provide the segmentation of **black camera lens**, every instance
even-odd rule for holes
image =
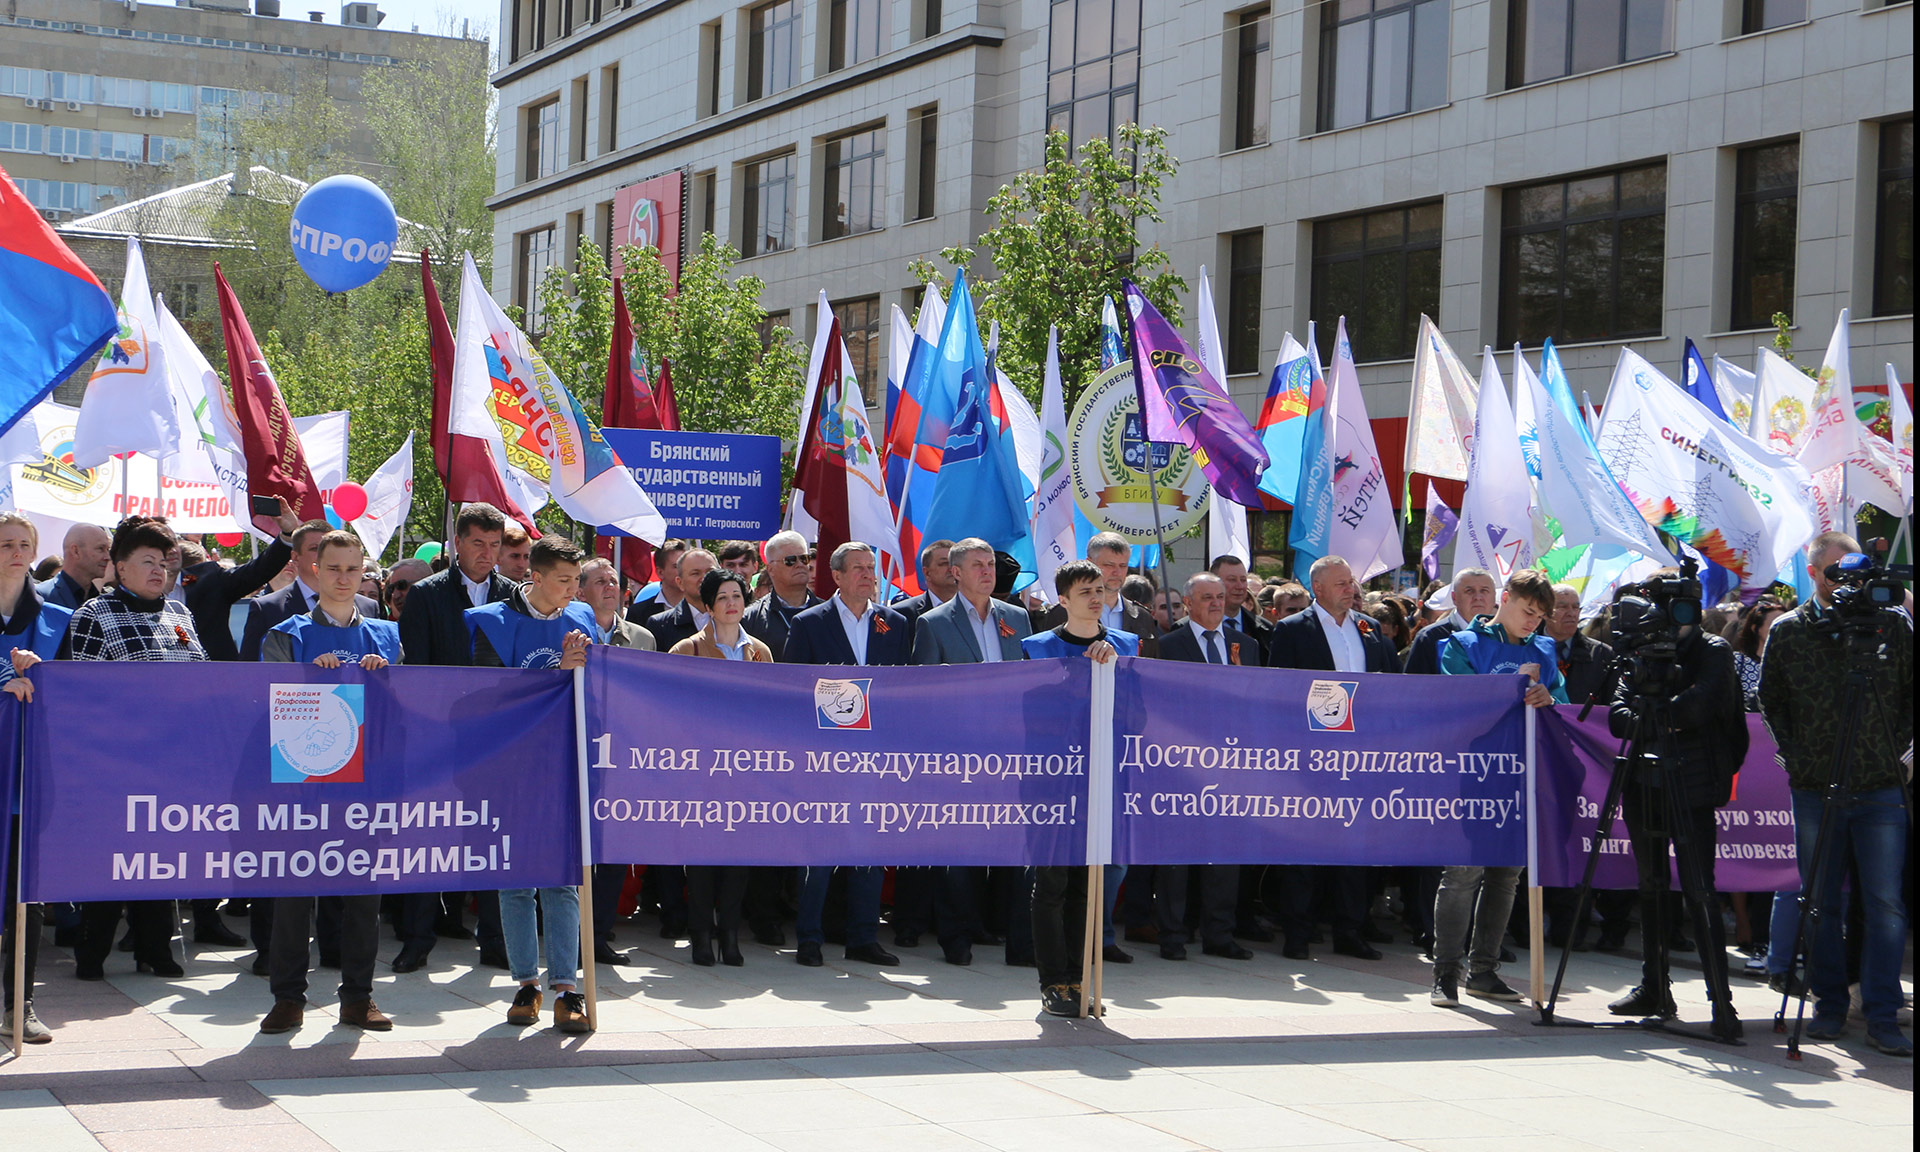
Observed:
[[[1700,622],[1702,614],[1702,605],[1700,601],[1688,598],[1679,598],[1668,603],[1667,607],[1672,623],[1676,626],[1696,625]]]

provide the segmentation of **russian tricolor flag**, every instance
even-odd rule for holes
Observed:
[[[40,216],[4,169],[0,168],[0,435],[48,395],[55,384],[96,354],[119,329],[114,302],[97,279]]]

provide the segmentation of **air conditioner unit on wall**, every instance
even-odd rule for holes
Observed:
[[[65,103],[66,111],[77,112],[81,110],[81,105],[79,101],[70,100]]]
[[[23,102],[26,107],[31,108],[37,107],[38,102],[37,98],[29,96],[23,98]]]
[[[159,118],[163,117],[164,113],[163,109],[156,107],[151,107],[147,109],[147,116],[150,118]]]
[[[39,107],[45,111],[52,111],[54,107],[54,100],[51,98],[44,98],[39,101]]]
[[[76,157],[69,154],[64,154],[60,156],[60,162],[63,164],[71,164],[76,162]]]
[[[135,107],[131,110],[134,117],[139,118],[145,118],[147,115],[147,110],[143,107]]]

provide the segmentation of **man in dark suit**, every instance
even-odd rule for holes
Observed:
[[[784,531],[770,538],[764,548],[772,593],[752,602],[740,621],[749,634],[767,644],[776,661],[781,661],[793,619],[801,612],[822,602],[811,590],[813,560],[806,540],[798,532]]]
[[[1086,558],[1100,568],[1102,575],[1102,626],[1118,631],[1126,631],[1140,637],[1140,656],[1151,657],[1157,654],[1157,639],[1161,631],[1150,610],[1121,596],[1120,590],[1127,577],[1132,550],[1125,538],[1113,532],[1100,532],[1091,537],[1086,548]],[[1036,634],[1055,628],[1066,622],[1066,610],[1057,604],[1037,614],[1032,623],[1032,632]]]
[[[1497,592],[1492,576],[1484,568],[1468,567],[1456,571],[1448,591],[1452,604],[1450,614],[1418,631],[1408,653],[1405,671],[1415,674],[1440,675],[1440,649],[1447,637],[1466,628],[1476,617],[1493,615],[1497,604]]]
[[[43,601],[74,610],[94,596],[96,582],[105,577],[108,569],[111,538],[106,529],[90,524],[75,524],[66,532],[63,542],[61,570],[37,586]]]
[[[676,573],[679,556],[689,548],[687,540],[667,539],[653,554],[657,584],[657,595],[638,601],[629,606],[625,614],[630,622],[642,625],[652,616],[672,609],[679,604],[681,598]]]
[[[917,624],[918,619],[929,610],[951,601],[956,594],[957,580],[952,568],[950,552],[954,542],[942,539],[923,545],[918,558],[921,583],[924,590],[918,594],[896,600],[889,606],[908,618],[910,624]]]
[[[872,547],[853,541],[836,548],[830,561],[837,592],[823,603],[796,615],[785,649],[784,662],[803,664],[883,666],[911,664],[910,624],[895,610],[872,602],[877,585],[877,561]],[[877,867],[848,867],[845,958],[881,965],[898,965],[899,959],[877,943],[883,870]],[[823,919],[832,867],[808,867],[803,873],[797,923],[798,964],[811,967],[822,966]]]
[[[1554,589],[1554,609],[1543,628],[1554,641],[1559,653],[1559,664],[1569,701],[1577,705],[1584,704],[1590,697],[1606,704],[1614,698],[1618,675],[1611,667],[1615,652],[1609,645],[1579,632],[1581,605],[1580,591],[1568,584],[1555,584]]]
[[[1276,624],[1269,642],[1268,665],[1273,667],[1349,673],[1401,671],[1396,653],[1366,616],[1358,610],[1359,585],[1345,559],[1329,555],[1314,562],[1308,577],[1315,602],[1312,608]],[[1281,870],[1280,919],[1285,938],[1283,955],[1301,961],[1309,957],[1309,942],[1322,898],[1333,929],[1334,952],[1372,961],[1383,955],[1364,938],[1368,908],[1366,874],[1364,867],[1290,866]]]
[[[1222,555],[1214,558],[1207,570],[1221,580],[1225,591],[1226,608],[1223,617],[1225,626],[1235,629],[1259,642],[1262,652],[1271,626],[1260,614],[1252,598],[1248,594],[1248,576],[1245,562],[1231,555]],[[1255,663],[1250,651],[1247,663]],[[1191,603],[1187,608],[1191,615]]]
[[[1198,573],[1188,580],[1185,593],[1187,619],[1159,639],[1159,658],[1217,665],[1260,665],[1260,647],[1252,636],[1224,622],[1227,595],[1225,579],[1212,573]],[[1190,867],[1197,875],[1201,906],[1199,925],[1203,951],[1208,955],[1246,961],[1254,954],[1233,939],[1241,866],[1233,864],[1203,864]],[[1191,877],[1189,865],[1159,865],[1154,871],[1154,880],[1158,941],[1163,959],[1186,960],[1186,944],[1191,937],[1187,924],[1187,897]]]
[[[269,583],[287,565],[293,554],[292,535],[301,524],[281,499],[279,517],[254,516],[253,521],[262,531],[274,534],[275,539],[253,559],[228,569],[211,558],[183,569],[180,577],[186,604],[195,621],[196,632],[210,660],[238,661],[241,654],[233,639],[229,621],[232,606]]]
[[[508,599],[516,587],[496,571],[507,518],[491,504],[478,502],[463,504],[456,520],[453,563],[413,586],[406,600],[399,625],[408,665],[471,666],[474,641],[463,614],[467,609]],[[424,966],[438,936],[464,939],[470,936],[462,921],[467,892],[409,894],[403,897],[399,932],[403,945],[392,966],[397,973],[412,972]],[[507,963],[496,902],[481,895],[479,934],[481,964],[506,969]]]
[[[698,592],[706,574],[719,566],[716,557],[706,549],[694,548],[681,552],[671,574],[663,571],[661,577],[663,590],[669,577],[674,580],[680,593],[679,602],[670,609],[653,614],[643,621],[643,625],[652,633],[659,651],[670,652],[675,645],[701,631],[707,624],[707,614],[698,608]]]

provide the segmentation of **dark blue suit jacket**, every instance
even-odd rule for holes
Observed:
[[[293,616],[312,611],[301,599],[298,582],[277,591],[257,597],[251,602],[238,655],[242,662],[258,662],[265,633]],[[365,617],[376,620],[379,616],[379,604],[370,598],[356,594],[355,601],[357,610]]]
[[[1276,623],[1269,641],[1267,664],[1271,667],[1324,671],[1336,671],[1329,644],[1317,613],[1309,609]],[[1387,643],[1372,620],[1361,613],[1354,612],[1360,630],[1367,672],[1400,672],[1401,668],[1397,654]]]
[[[796,615],[781,658],[782,662],[824,665],[856,665],[855,656],[841,621],[837,600],[830,599]],[[912,664],[911,643],[911,623],[899,611],[876,604],[868,621],[867,666],[902,666]]]

